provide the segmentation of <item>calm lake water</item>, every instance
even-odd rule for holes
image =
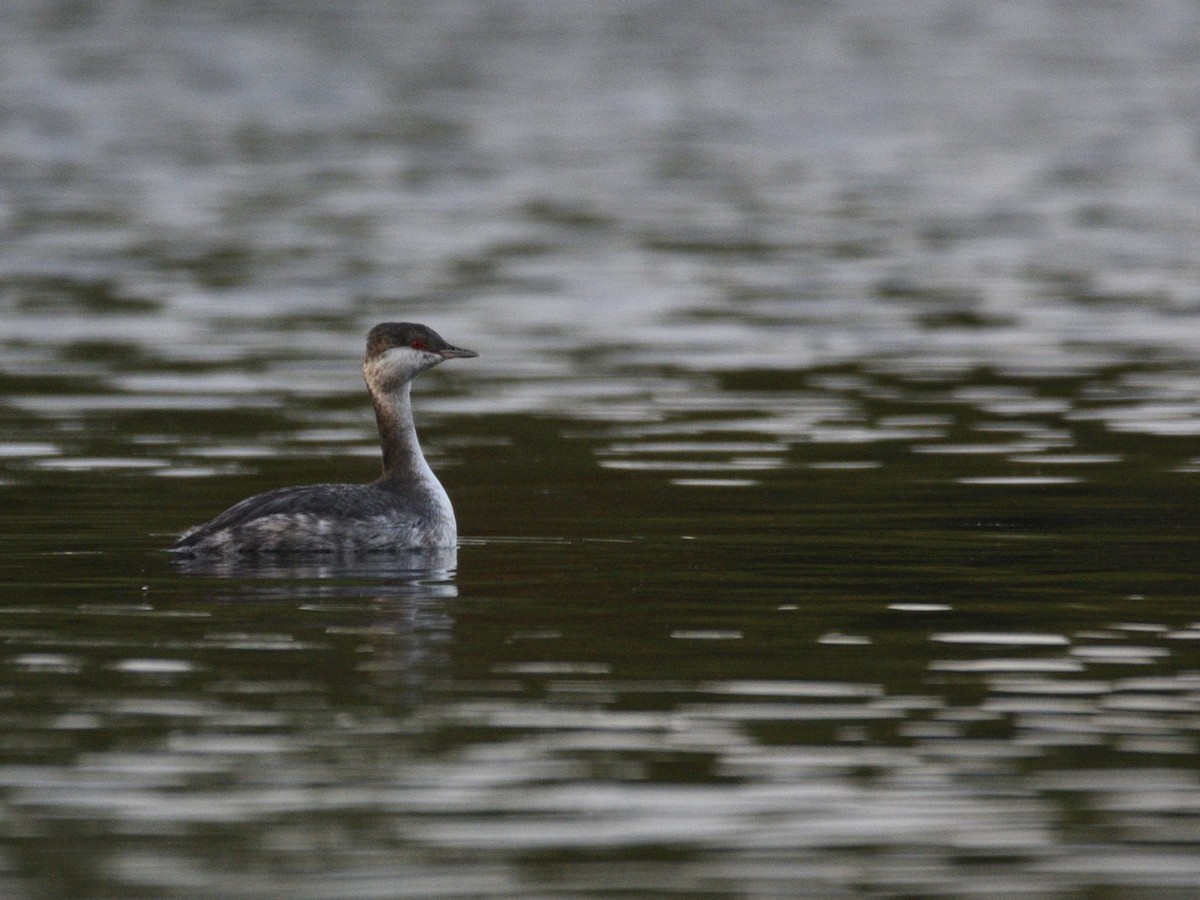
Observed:
[[[612,3],[192,3],[9,3],[0,14],[0,889],[4,898],[797,897],[1191,898],[1200,895],[1200,13],[1194,2]],[[283,484],[373,479],[379,456],[359,366],[366,329],[381,320],[419,320],[482,355],[431,371],[415,388],[423,445],[457,505],[462,546],[430,567],[400,557],[341,568],[320,559],[238,566],[176,565],[161,549],[180,531],[254,492]]]

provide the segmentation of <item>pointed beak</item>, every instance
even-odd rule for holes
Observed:
[[[442,359],[465,358],[471,358],[479,356],[477,352],[472,350],[450,346],[437,351]]]

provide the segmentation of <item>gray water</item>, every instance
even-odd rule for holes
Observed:
[[[1200,503],[1200,9],[1194,2],[826,3],[192,3],[7,3],[0,12],[0,891],[11,898],[786,897],[1186,898],[1200,895]],[[365,330],[381,320],[418,320],[482,355],[424,375],[415,397],[425,450],[455,501],[463,544],[431,568],[400,557],[344,567],[319,561],[178,567],[161,550],[175,534],[252,492],[285,484],[374,478],[379,456],[359,368]]]

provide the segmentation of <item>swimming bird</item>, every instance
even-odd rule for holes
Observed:
[[[374,408],[381,443],[383,468],[381,476],[370,484],[322,484],[274,489],[242,500],[212,520],[186,532],[167,550],[186,555],[357,553],[454,548],[457,540],[457,525],[451,501],[421,451],[411,409],[411,384],[418,375],[448,359],[477,357],[476,352],[451,345],[430,328],[420,324],[386,322],[373,327],[367,337],[364,376]]]

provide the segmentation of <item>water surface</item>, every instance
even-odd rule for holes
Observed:
[[[1192,897],[1200,890],[1200,568],[1196,561],[1200,351],[1197,11],[1191,3],[1077,5],[1029,1],[988,8],[949,4],[695,4],[686,18],[659,4],[298,4],[281,9],[201,3],[28,5],[3,12],[0,112],[0,890],[6,897],[508,897],[553,896]],[[422,321],[483,355],[424,375],[415,398],[425,449],[455,501],[463,539],[454,559],[176,566],[161,550],[175,534],[252,492],[286,484],[374,478],[378,451],[359,368],[365,330],[382,319]]]

